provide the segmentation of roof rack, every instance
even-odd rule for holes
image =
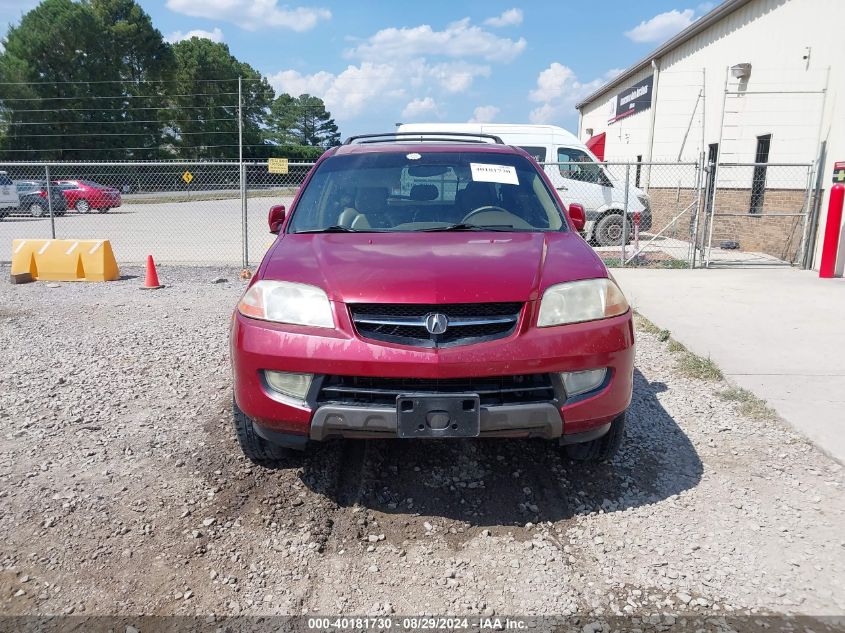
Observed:
[[[375,134],[369,134],[352,136],[346,139],[343,144],[347,145],[355,143],[360,144],[376,143],[390,141],[398,142],[402,140],[424,142],[448,142],[487,143],[491,141],[496,144],[505,144],[499,136],[481,133],[426,131],[428,132],[395,132]]]

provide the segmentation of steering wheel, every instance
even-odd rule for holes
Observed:
[[[466,214],[462,220],[463,223],[466,223],[470,218],[483,212],[490,211],[500,211],[509,215],[513,215],[509,211],[501,207],[494,205],[486,205],[477,208],[473,210]]]

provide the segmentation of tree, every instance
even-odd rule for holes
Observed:
[[[288,94],[281,94],[273,102],[268,123],[269,131],[268,137],[272,142],[282,145],[293,145],[329,147],[340,143],[340,135],[336,124],[320,98],[305,93],[295,98]]]
[[[231,55],[227,45],[202,38],[193,37],[179,42],[172,47],[176,62],[175,82],[171,84],[172,126],[173,145],[182,157],[221,158],[234,158],[238,156],[238,78],[242,77],[243,127],[244,157],[261,156],[267,117],[274,93],[267,80],[248,64],[239,61]]]
[[[4,146],[11,158],[84,159],[154,158],[161,141],[160,107],[166,104],[163,96],[165,83],[173,71],[172,53],[146,13],[132,0],[92,0],[78,3],[67,0],[46,0],[24,16],[19,27],[9,30],[5,51],[0,57],[0,80],[17,83],[5,86],[3,103],[8,125]]]
[[[89,82],[108,78],[109,72],[100,26],[87,5],[65,0],[46,0],[24,16],[19,26],[10,28],[6,39],[5,50],[0,57],[0,81],[7,82],[3,87],[2,106],[7,126],[4,147],[9,158],[70,159],[92,157],[86,150],[99,148],[101,139],[94,134],[98,131],[96,124],[103,122],[106,109],[115,106],[106,99],[91,100],[97,85]]]
[[[128,106],[111,114],[116,124],[108,126],[126,133],[126,137],[112,137],[125,147],[142,147],[146,149],[127,151],[127,157],[153,158],[162,141],[162,130],[168,118],[166,107],[168,82],[172,80],[175,67],[173,52],[158,30],[153,27],[151,19],[134,0],[90,0],[90,6],[108,42],[107,53],[112,79],[120,82],[112,86],[119,89]]]

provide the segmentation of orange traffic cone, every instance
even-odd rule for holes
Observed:
[[[159,281],[155,265],[152,255],[149,255],[147,259],[145,282],[141,289],[157,289],[165,287],[159,283]]]

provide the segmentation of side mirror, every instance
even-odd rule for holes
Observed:
[[[278,234],[285,219],[286,209],[284,205],[275,205],[270,208],[268,219],[269,228],[271,233]]]
[[[575,229],[580,232],[584,229],[586,222],[586,216],[584,208],[581,204],[575,203],[570,203],[568,210],[569,217]]]

